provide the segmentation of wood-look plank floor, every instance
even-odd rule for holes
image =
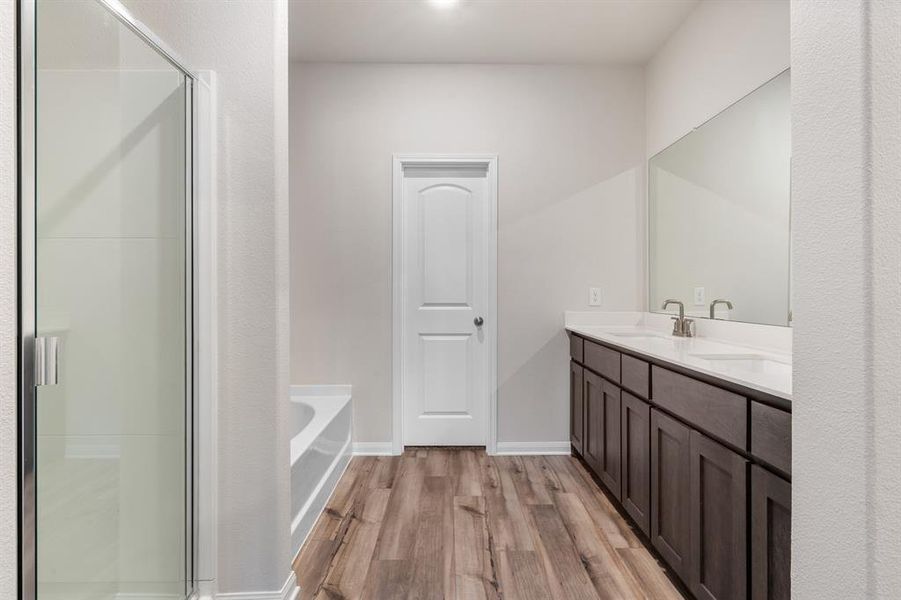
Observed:
[[[303,599],[492,599],[680,599],[681,594],[576,458],[562,456],[489,457],[480,449],[409,449],[400,457],[354,457],[294,564]]]

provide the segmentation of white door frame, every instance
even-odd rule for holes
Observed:
[[[393,159],[392,244],[393,361],[392,374],[393,403],[392,408],[392,451],[396,456],[403,453],[403,409],[404,405],[403,388],[404,343],[405,339],[403,309],[406,278],[403,268],[404,244],[402,212],[404,167],[408,165],[452,166],[465,165],[484,165],[487,169],[488,194],[487,199],[490,205],[486,259],[486,291],[487,307],[484,327],[487,361],[487,384],[490,388],[486,410],[486,451],[490,454],[496,454],[497,448],[497,155],[489,154],[447,154],[394,154]]]

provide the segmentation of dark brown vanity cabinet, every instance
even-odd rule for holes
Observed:
[[[582,455],[585,423],[584,424],[583,387],[583,367],[574,361],[570,362],[570,398],[571,444],[575,451]]]
[[[790,582],[791,562],[791,484],[780,477],[761,467],[754,465],[751,470],[751,595],[753,600],[789,600],[791,596]]]
[[[690,542],[689,587],[699,600],[745,600],[747,596],[747,522],[748,518],[747,495],[748,461],[737,453],[693,430],[690,434]]]
[[[621,501],[623,506],[645,535],[650,535],[650,405],[627,392],[623,391],[621,397],[621,444],[622,466],[621,470],[622,486],[622,494]]]
[[[784,401],[720,380],[654,361],[645,355],[632,356],[614,347],[571,335],[571,440],[574,451],[580,454],[624,514],[629,516],[675,575],[698,600],[774,600],[790,599],[791,411]]]
[[[666,562],[683,581],[688,581],[690,558],[689,520],[691,450],[690,445],[691,429],[656,409],[652,409],[650,421],[651,453],[650,469],[651,473],[650,489],[651,501],[650,522],[651,542]]]

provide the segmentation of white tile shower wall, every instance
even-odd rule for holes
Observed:
[[[183,292],[183,172],[184,91],[175,72],[97,70],[43,70],[39,72],[38,170],[51,175],[41,180],[38,208],[38,329],[41,334],[60,335],[63,345],[60,385],[39,389],[38,494],[41,499],[39,556],[41,590],[51,592],[57,582],[67,594],[140,591],[175,592],[183,578],[184,409]]]
[[[588,286],[603,285],[605,310],[638,309],[643,288],[638,233],[643,226],[638,209],[643,197],[644,119],[643,74],[640,68],[502,65],[293,64],[291,74],[291,128],[292,198],[291,222],[292,384],[347,380],[354,384],[355,442],[376,443],[391,440],[391,162],[393,153],[496,153],[499,159],[498,306],[498,441],[503,442],[555,441],[568,439],[567,396],[566,338],[558,320],[562,308],[587,305]]]

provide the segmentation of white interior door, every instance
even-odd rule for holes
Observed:
[[[403,444],[408,445],[486,445],[488,409],[493,384],[490,360],[494,323],[489,323],[489,264],[491,236],[493,186],[488,176],[488,162],[475,164],[408,164],[403,166],[401,210],[403,244],[402,261],[403,377]]]

